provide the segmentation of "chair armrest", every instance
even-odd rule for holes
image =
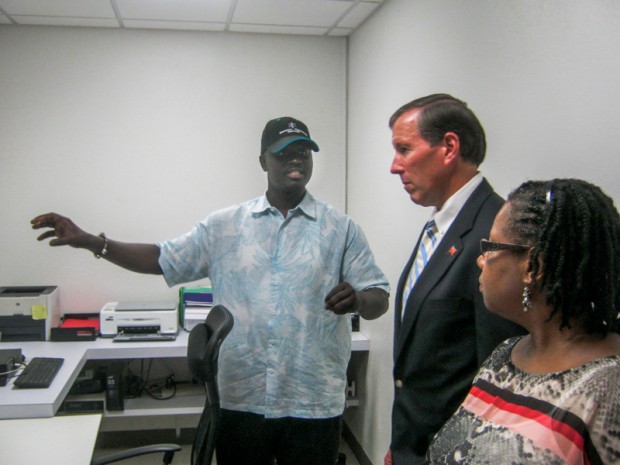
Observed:
[[[102,465],[112,463],[132,457],[155,453],[164,453],[164,463],[170,464],[175,452],[182,450],[181,446],[174,444],[156,444],[154,445],[149,445],[130,449],[92,459],[91,461],[91,465]]]

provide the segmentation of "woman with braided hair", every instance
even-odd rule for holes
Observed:
[[[488,241],[482,240],[478,264],[481,269],[480,286],[487,309],[523,326],[529,334],[503,342],[482,366],[465,401],[437,434],[430,447],[428,457],[431,464],[481,464],[497,465],[520,464],[620,464],[620,233],[620,216],[612,200],[594,185],[578,179],[557,179],[550,181],[528,181],[513,191],[495,219]]]

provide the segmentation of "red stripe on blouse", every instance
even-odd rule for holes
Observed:
[[[491,394],[477,386],[473,386],[463,404],[464,408],[477,415],[491,422],[512,430],[526,437],[541,447],[552,451],[570,465],[590,465],[584,450],[584,438],[579,432],[569,425],[552,417],[545,413],[522,405],[507,401],[498,396]]]

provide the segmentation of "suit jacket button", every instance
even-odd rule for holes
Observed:
[[[401,388],[403,387],[403,383],[402,380],[398,379],[396,380],[395,381],[395,385],[397,388]]]

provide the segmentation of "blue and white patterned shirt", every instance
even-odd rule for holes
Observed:
[[[375,287],[390,291],[387,279],[377,266],[361,228],[346,215],[307,193],[302,202],[285,217],[263,196],[211,214],[186,235],[159,244],[161,250],[159,262],[168,286],[210,277],[215,302],[226,306],[235,316],[234,328],[221,348],[219,370],[221,404],[223,408],[262,414],[268,417],[328,418],[342,414],[345,401],[346,369],[350,357],[351,333],[350,315],[339,316],[324,309],[324,296],[340,282],[349,282],[357,291]]]

